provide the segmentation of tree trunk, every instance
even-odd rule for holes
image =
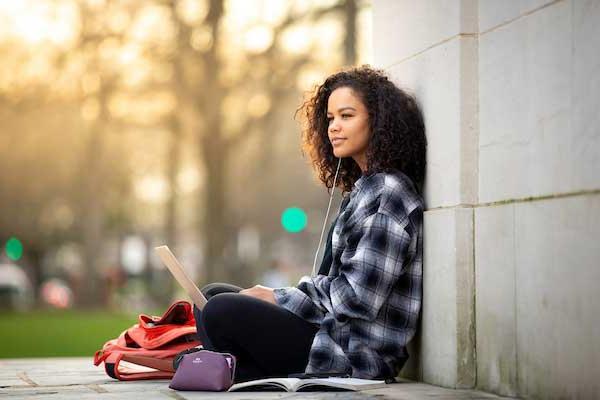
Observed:
[[[99,270],[101,268],[100,261],[103,244],[103,230],[104,208],[102,192],[105,184],[103,162],[105,142],[104,140],[105,130],[109,116],[108,107],[108,101],[111,90],[110,84],[103,84],[97,96],[99,107],[99,113],[97,118],[91,125],[82,163],[82,192],[80,210],[81,215],[80,226],[82,238],[84,272],[81,290],[78,300],[79,305],[88,308],[97,308],[105,306],[102,302],[102,295],[104,291],[105,281]]]
[[[345,28],[346,34],[344,38],[344,60],[346,66],[354,65],[357,60],[356,42],[357,34],[357,24],[358,8],[355,0],[345,0],[344,4],[345,24]]]
[[[230,281],[230,277],[223,258],[226,241],[227,221],[226,217],[228,206],[226,198],[227,156],[220,137],[214,136],[206,136],[203,141],[203,148],[207,180],[204,193],[204,218],[202,231],[204,242],[204,255],[205,277],[206,283],[218,281]]]
[[[169,193],[166,205],[166,212],[164,229],[165,237],[165,244],[169,246],[174,253],[177,254],[178,236],[177,238],[178,222],[177,220],[179,195],[177,177],[180,168],[181,150],[181,139],[182,135],[181,128],[181,124],[176,110],[170,117],[168,122],[169,126],[169,149],[167,159],[166,172],[166,176],[169,188]],[[172,279],[160,280],[160,273],[153,271],[154,275],[158,274],[159,280],[153,279],[152,285],[155,290],[155,296],[159,298],[164,303],[168,303],[176,288],[176,283]]]
[[[223,0],[211,0],[206,22],[210,28],[212,35],[212,45],[205,55],[205,78],[202,86],[201,101],[198,106],[202,108],[200,112],[205,115],[206,121],[200,142],[202,158],[206,179],[204,190],[204,217],[200,231],[204,242],[204,262],[205,282],[209,283],[218,280],[228,281],[230,278],[223,261],[223,256],[226,243],[226,219],[228,207],[226,200],[227,158],[228,152],[221,127],[221,114],[222,104],[226,89],[219,82],[218,75],[221,65],[217,51],[220,44],[219,26],[223,11]]]
[[[169,147],[166,172],[169,189],[169,196],[167,200],[166,207],[165,234],[166,243],[174,250],[177,248],[177,214],[178,190],[177,175],[179,171],[181,154],[180,142],[181,140],[181,128],[178,116],[175,112],[169,119],[170,136],[169,134]]]
[[[27,271],[27,274],[31,281],[33,291],[34,301],[34,306],[43,306],[43,299],[40,298],[40,290],[44,277],[43,275],[42,262],[44,254],[41,248],[32,247],[28,249],[29,260],[31,264]]]
[[[86,151],[86,156],[83,161],[81,209],[80,220],[84,270],[83,281],[81,285],[81,290],[77,297],[77,301],[80,306],[91,308],[103,306],[100,302],[103,284],[99,270],[99,258],[102,245],[102,224],[103,210],[101,198],[98,192],[102,190],[101,173],[102,130],[100,122],[96,122],[90,131],[90,135]]]

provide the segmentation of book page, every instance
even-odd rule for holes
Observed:
[[[302,380],[295,378],[268,378],[266,379],[262,379],[239,383],[232,386],[228,391],[271,391],[275,390],[282,391],[294,391],[294,386]]]
[[[318,388],[323,388],[320,390],[329,390],[326,388],[335,388],[347,390],[354,390],[354,391],[377,388],[385,386],[385,380],[373,380],[354,378],[331,377],[329,378],[308,379],[302,381],[298,386],[297,391],[305,391],[318,390]]]

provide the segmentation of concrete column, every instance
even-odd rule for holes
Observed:
[[[600,370],[600,303],[595,300],[600,269],[600,96],[600,2],[591,0],[504,2],[488,0],[479,2],[479,99],[480,121],[479,157],[479,203],[475,211],[475,246],[478,388],[504,395],[553,399],[600,398],[600,382],[597,378]]]
[[[416,95],[424,111],[428,136],[427,181],[425,191],[426,208],[424,227],[424,292],[421,336],[410,350],[412,359],[403,372],[407,376],[449,387],[474,387],[476,382],[475,341],[475,313],[473,239],[473,204],[477,203],[478,123],[477,117],[478,84],[477,2],[473,0],[453,1],[412,1],[383,0],[373,2],[375,66],[384,68],[396,83]]]
[[[413,357],[402,374],[435,384],[451,387],[476,387],[503,395],[538,398],[600,398],[600,302],[596,301],[596,286],[600,279],[600,57],[600,2],[593,0],[472,0],[431,0],[417,1],[375,0],[373,4],[375,65],[385,69],[398,85],[414,91],[424,110],[429,141],[424,244],[424,297],[421,333],[411,348]]]

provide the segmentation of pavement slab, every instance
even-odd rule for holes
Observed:
[[[15,399],[67,399],[82,400],[95,399],[108,400],[112,399],[143,400],[191,400],[196,399],[209,400],[213,399],[226,400],[290,399],[299,400],[311,399],[342,400],[380,400],[393,399],[410,400],[433,399],[437,400],[480,399],[507,399],[491,394],[474,390],[456,390],[439,387],[418,382],[406,381],[388,385],[384,388],[366,390],[359,392],[312,392],[298,393],[276,392],[239,392],[235,393],[219,392],[191,392],[175,391],[168,388],[169,380],[121,382],[106,376],[103,367],[94,367],[91,358],[52,358],[32,359],[0,359],[0,398]]]

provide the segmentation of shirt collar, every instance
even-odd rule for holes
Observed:
[[[365,184],[369,179],[370,178],[376,174],[372,174],[368,175],[363,174],[354,184],[354,189],[357,191],[359,191]]]

